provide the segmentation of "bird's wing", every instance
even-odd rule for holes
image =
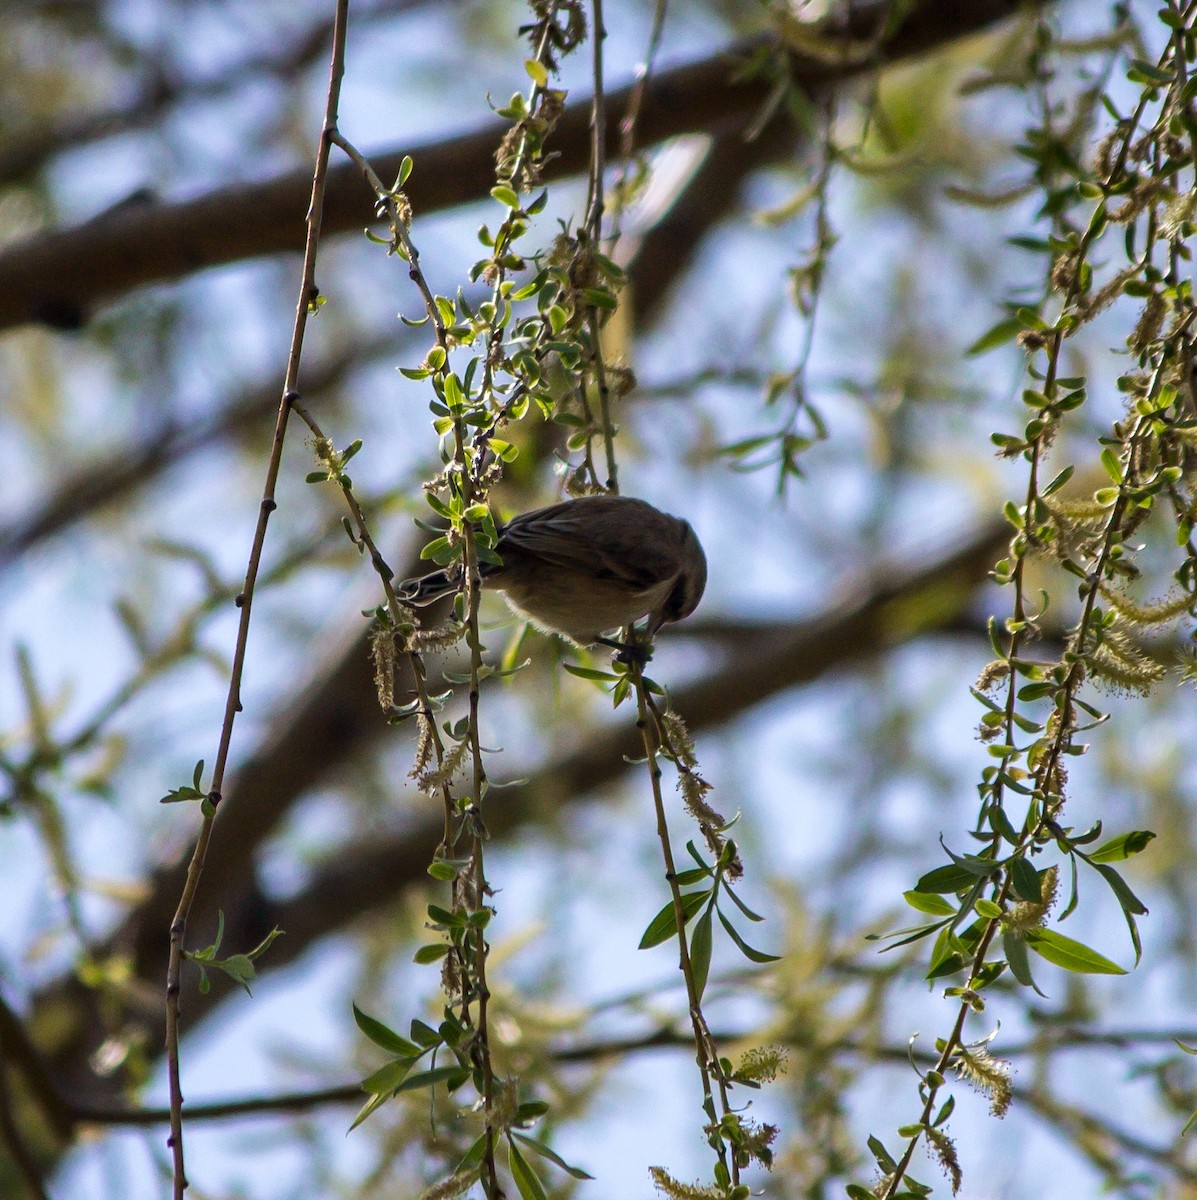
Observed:
[[[628,498],[595,497],[565,502],[519,515],[503,528],[497,548],[500,557],[506,553],[525,554],[551,564],[600,579],[618,580],[638,589],[649,589],[677,571],[677,537],[673,519],[642,503]],[[630,527],[639,537],[635,564],[629,563],[625,552]]]

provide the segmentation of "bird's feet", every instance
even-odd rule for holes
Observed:
[[[626,641],[603,637],[598,637],[597,643],[613,648],[617,652],[614,656],[614,660],[626,666],[636,666],[642,669],[652,658],[652,642],[647,640],[642,641],[637,639]]]

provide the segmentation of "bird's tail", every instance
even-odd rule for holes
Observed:
[[[397,596],[404,603],[418,607],[422,607],[456,591],[459,583],[459,572],[454,572],[451,576],[448,570],[441,569],[422,576],[402,581],[397,590]]]

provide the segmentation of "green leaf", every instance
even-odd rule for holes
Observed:
[[[1145,82],[1162,85],[1168,85],[1176,81],[1176,72],[1165,70],[1146,60],[1133,59],[1127,78],[1135,82]]]
[[[517,193],[509,186],[503,185],[499,185],[492,188],[490,192],[491,196],[509,209],[515,209],[519,207],[519,202]]]
[[[441,1035],[434,1029],[419,1019],[412,1019],[410,1029],[411,1039],[426,1050],[438,1046],[442,1043]]]
[[[548,1200],[544,1187],[540,1180],[519,1150],[514,1140],[508,1139],[508,1164],[522,1200]]]
[[[356,1115],[349,1128],[350,1133],[355,1129],[383,1104],[390,1098],[389,1093],[379,1093],[373,1095],[363,1106]]]
[[[1006,318],[993,326],[973,343],[964,353],[968,356],[978,356],[1013,340],[1022,331],[1022,323],[1015,318]]]
[[[904,898],[909,905],[918,911],[935,916],[949,916],[954,914],[956,910],[954,906],[942,899],[939,894],[929,893],[922,893],[915,890],[910,890],[903,893]]]
[[[1085,856],[1090,863],[1097,864],[1117,862],[1139,853],[1147,847],[1156,836],[1153,831],[1141,830],[1130,832],[1109,840]]]
[[[1025,939],[1017,934],[1006,932],[1003,936],[1003,953],[1014,977],[1021,985],[1039,991],[1031,972]]]
[[[724,890],[724,895],[732,900],[741,913],[752,922],[757,923],[763,922],[765,918],[752,910],[746,904],[739,896],[735,889],[730,887]]]
[[[958,855],[945,845],[944,846],[941,838],[941,844],[956,866],[960,868],[974,878],[986,879],[995,876],[1001,865],[992,859],[968,855]]]
[[[1008,864],[1012,886],[1015,893],[1020,899],[1034,903],[1042,903],[1042,892],[1039,874],[1029,860],[1022,856],[1011,860]]]
[[[1099,863],[1096,868],[1106,880],[1117,897],[1124,912],[1140,915],[1146,915],[1148,910],[1133,892],[1122,877],[1113,867]]]
[[[969,887],[976,881],[977,873],[960,865],[946,865],[928,872],[918,880],[914,890],[921,893],[943,894],[954,893]],[[989,863],[990,867],[996,869],[996,863]]]
[[[1135,916],[1146,914],[1148,910],[1142,903],[1113,867],[1106,865],[1097,865],[1096,869],[1103,875],[1118,900],[1127,924],[1135,954],[1135,965],[1138,965],[1142,955],[1142,947]]]
[[[211,965],[220,970],[242,986],[250,995],[249,981],[255,978],[256,973],[251,959],[245,954],[235,954],[223,959],[213,959]]]
[[[929,980],[938,978],[946,974],[952,974],[963,967],[963,957],[959,940],[954,935],[950,927],[945,926],[941,931],[933,947],[930,962],[926,976]]]
[[[751,961],[757,963],[765,963],[779,961],[779,957],[756,949],[747,943],[723,913],[719,911],[718,915],[723,926],[743,954]]]
[[[594,1178],[582,1169],[572,1166],[566,1162],[542,1141],[524,1134],[511,1130],[511,1136],[517,1139],[531,1149],[537,1154],[555,1164],[574,1178],[581,1180],[589,1180]]]
[[[582,666],[570,663],[563,663],[564,669],[569,673],[583,679],[606,683],[619,681],[619,676],[610,672]]]
[[[186,785],[180,788],[171,790],[164,796],[160,798],[160,803],[173,803],[205,799],[207,794],[201,787],[201,782],[204,765],[204,759],[197,762],[193,772],[192,782],[190,786]]]
[[[639,943],[638,949],[648,949],[660,944],[675,936],[677,932],[673,902],[671,898],[654,917],[646,929]],[[685,894],[681,899],[684,920],[688,922],[712,893],[710,889]]]
[[[438,961],[446,956],[449,952],[450,947],[445,943],[434,943],[419,947],[413,956],[412,962],[421,965],[425,965]]]
[[[1054,930],[1040,929],[1028,931],[1025,936],[1028,946],[1046,960],[1072,973],[1120,975],[1127,974],[1126,970],[1089,947]]]
[[[373,1095],[389,1096],[401,1085],[412,1069],[413,1061],[408,1059],[395,1059],[372,1073],[363,1080],[361,1085],[363,1090]]]
[[[1072,476],[1075,469],[1073,465],[1069,465],[1053,478],[1051,482],[1044,488],[1040,494],[1045,498],[1052,495],[1067,483]]]
[[[434,1087],[437,1083],[447,1082],[450,1093],[460,1086],[469,1078],[470,1072],[466,1069],[455,1065],[430,1069],[410,1076],[394,1089],[395,1094],[408,1091]]]
[[[510,462],[519,456],[519,448],[511,443],[497,438],[490,438],[487,443],[492,452],[503,462]]]
[[[549,76],[545,64],[538,59],[530,58],[524,62],[525,69],[529,77],[541,88],[547,86]]]
[[[866,940],[876,940],[898,938],[899,940],[893,941],[887,946],[882,948],[882,953],[916,942],[945,927],[948,921],[939,921],[916,927],[910,927],[884,934],[866,934]]]
[[[893,1174],[897,1168],[897,1164],[878,1138],[870,1134],[867,1140],[868,1146],[882,1172],[886,1174]]]
[[[365,1013],[354,1004],[352,1009],[355,1022],[360,1031],[371,1041],[383,1049],[398,1056],[411,1057],[418,1057],[421,1052],[420,1047],[402,1037],[383,1023]]]
[[[453,372],[444,377],[444,397],[445,403],[451,411],[461,409],[465,403],[465,396],[460,382]]]

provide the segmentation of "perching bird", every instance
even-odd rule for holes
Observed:
[[[664,623],[682,620],[696,609],[705,588],[707,570],[704,552],[690,524],[637,498],[603,495],[571,500],[522,513],[500,528],[495,549],[503,565],[480,563],[482,584],[502,593],[510,609],[543,631],[559,634],[580,645],[593,643],[603,634],[649,616],[646,633],[650,639]],[[403,582],[398,595],[409,604],[422,605],[458,590],[460,567]]]

